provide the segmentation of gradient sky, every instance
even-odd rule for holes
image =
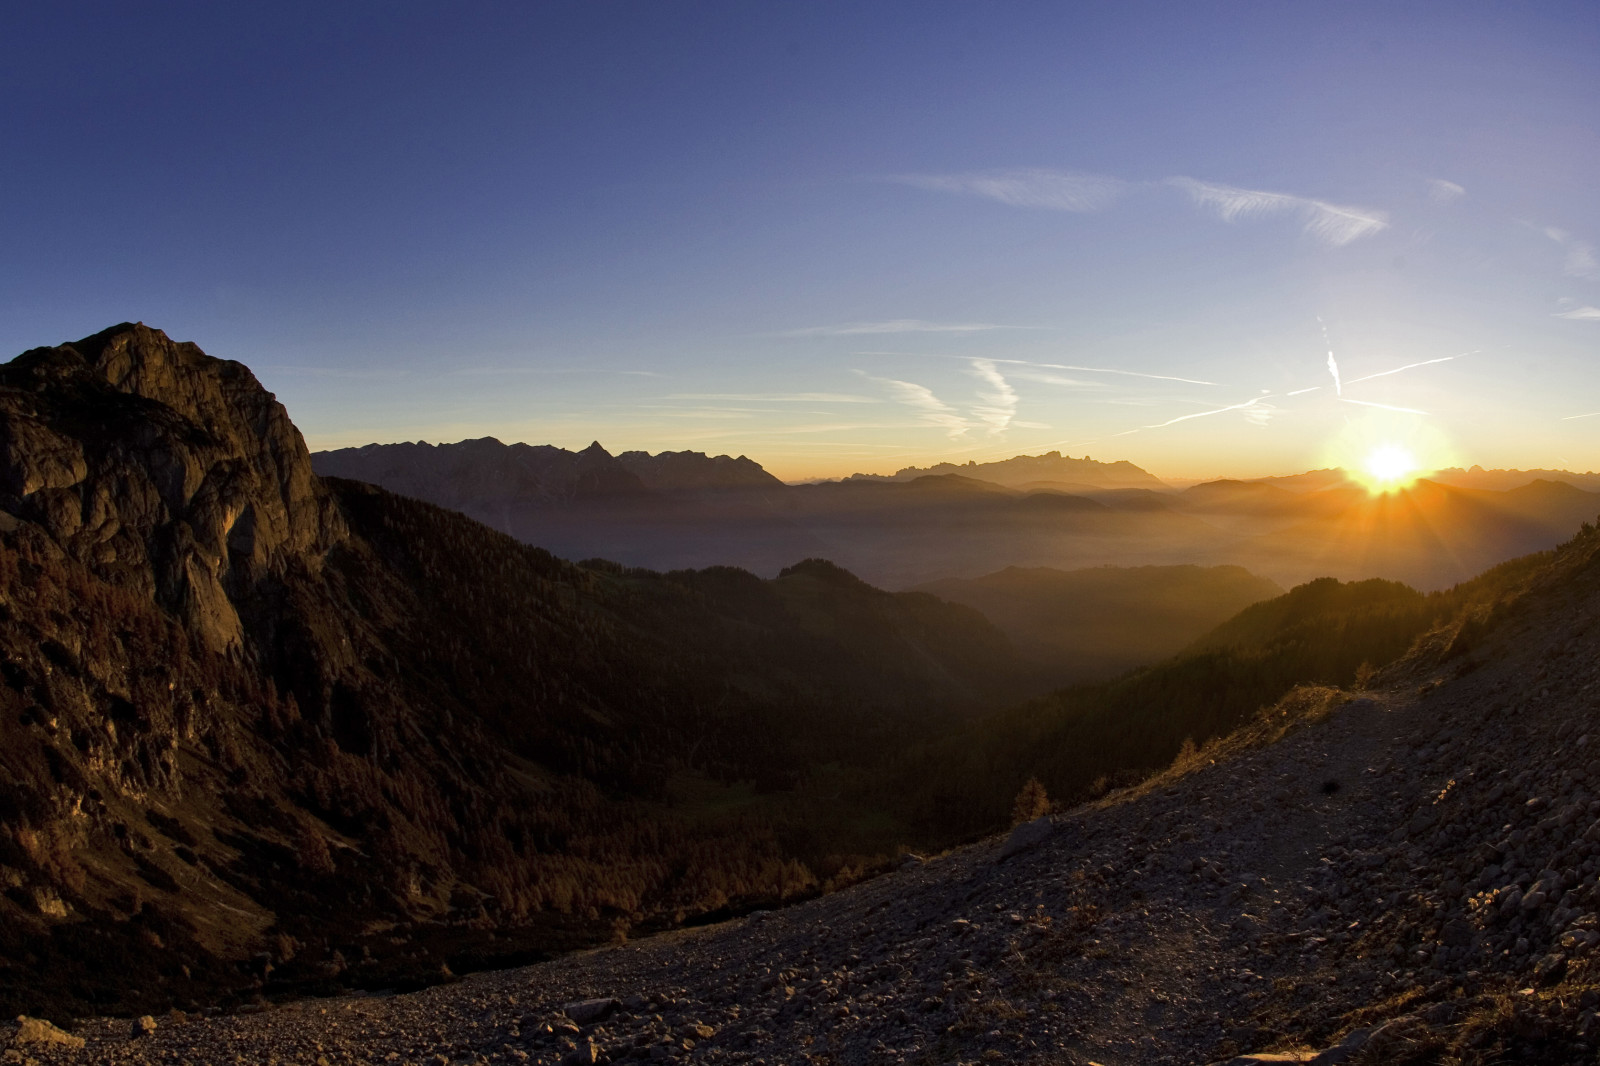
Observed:
[[[1062,449],[1182,477],[1292,473],[1399,439],[1439,464],[1600,469],[1600,5],[1593,4],[919,3],[9,4],[0,19],[0,352],[6,356],[136,319],[251,366],[285,404],[313,447],[493,435],[507,441],[744,453],[789,479]]]

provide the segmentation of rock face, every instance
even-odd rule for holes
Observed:
[[[217,651],[242,645],[239,605],[294,568],[315,568],[324,554],[346,534],[336,508],[312,472],[308,451],[285,411],[242,364],[215,359],[143,325],[122,325],[70,345],[32,350],[0,369],[0,510],[38,523],[68,554],[108,582],[140,585]]]

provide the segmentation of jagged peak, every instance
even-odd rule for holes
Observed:
[[[195,344],[174,341],[163,332],[139,323],[123,323],[68,344],[31,350],[0,369],[0,379],[32,395],[0,404],[0,484],[11,512],[36,523],[74,556],[149,568],[150,580],[167,605],[219,645],[238,643],[241,624],[229,601],[269,574],[297,564],[317,566],[323,552],[344,535],[344,527],[311,469],[309,451],[285,410],[242,363],[210,357]],[[81,519],[89,500],[112,510],[114,520],[88,525]],[[84,403],[92,403],[96,417],[84,418]],[[188,546],[173,555],[172,538]]]

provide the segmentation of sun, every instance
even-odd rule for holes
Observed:
[[[1351,484],[1358,485],[1374,498],[1410,489],[1418,480],[1432,476],[1435,472],[1465,465],[1464,457],[1435,419],[1420,412],[1397,408],[1344,412],[1319,450],[1324,467],[1340,469]]]
[[[1356,477],[1373,495],[1395,491],[1409,487],[1422,474],[1422,466],[1408,447],[1394,443],[1382,443],[1372,448],[1363,459],[1360,470],[1355,472]]]

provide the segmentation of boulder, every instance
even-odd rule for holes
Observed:
[[[82,1049],[85,1045],[85,1039],[65,1032],[46,1020],[20,1015],[17,1019],[18,1028],[12,1039],[12,1046],[19,1048],[28,1046],[41,1047],[53,1046],[74,1049]]]
[[[565,1004],[562,1009],[564,1014],[575,1023],[581,1026],[595,1024],[604,1020],[622,1005],[616,998],[605,997],[573,1002]]]
[[[1376,1029],[1370,1027],[1352,1031],[1339,1044],[1321,1051],[1310,1062],[1316,1066],[1341,1066],[1354,1058],[1364,1047]]]
[[[562,1066],[592,1066],[599,1061],[599,1054],[594,1044],[586,1040],[565,1055],[561,1060]]]
[[[1053,826],[1050,816],[1046,815],[1031,821],[1020,824],[1014,828],[1002,846],[999,855],[999,860],[1004,860],[1041,844],[1052,834]]]

